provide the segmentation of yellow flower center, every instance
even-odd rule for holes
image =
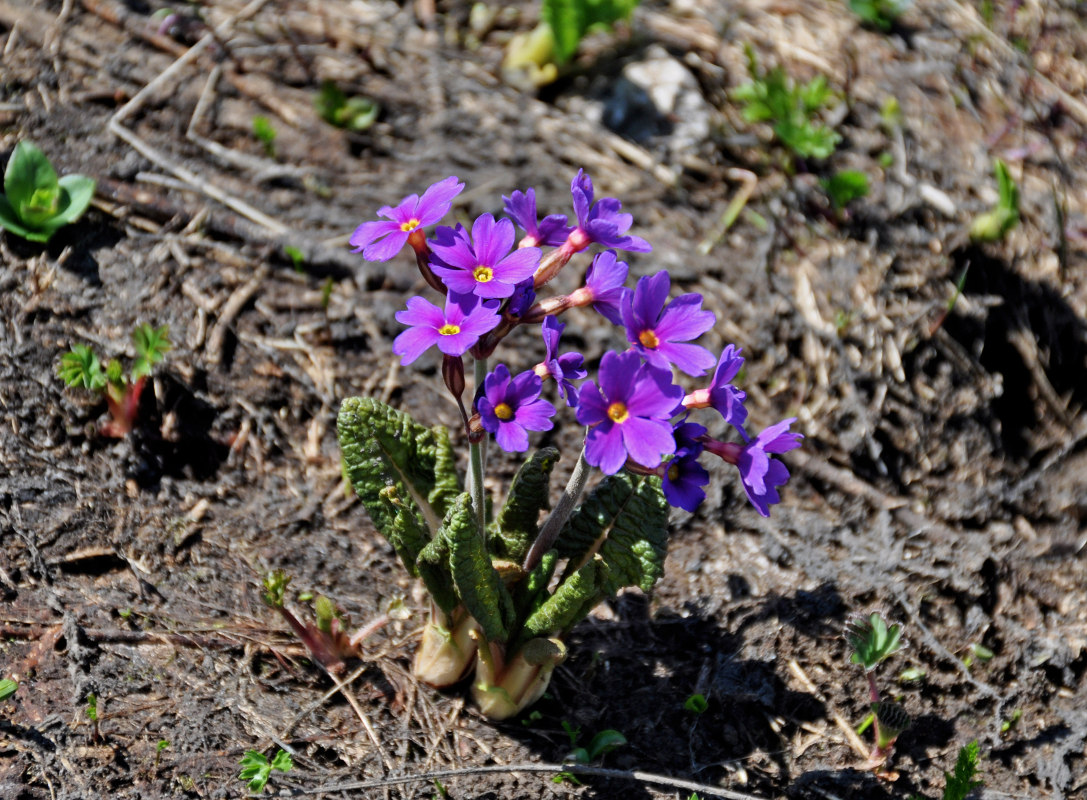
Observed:
[[[410,232],[417,228],[420,224],[420,220],[416,218],[413,218],[405,222],[400,225],[400,229],[404,232]]]
[[[474,277],[477,282],[486,283],[491,281],[494,276],[493,269],[483,265],[478,265],[473,272]]]
[[[676,481],[679,476],[679,470],[678,465],[673,463],[667,470],[667,476],[670,481]]]
[[[651,349],[656,349],[659,345],[660,341],[653,330],[646,329],[639,333],[638,338],[639,342],[645,347]]]
[[[445,336],[460,334],[460,326],[453,324],[447,323],[438,329],[438,334]]]
[[[497,418],[504,421],[513,418],[514,414],[513,409],[508,404],[503,402],[496,405],[494,409],[494,412]]]
[[[610,419],[617,423],[624,423],[629,417],[629,413],[625,404],[621,402],[614,402],[608,406],[607,414]]]

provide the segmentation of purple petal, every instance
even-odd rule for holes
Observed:
[[[675,453],[675,442],[669,422],[632,416],[619,426],[622,430],[624,444],[631,458],[638,463],[649,468],[656,468],[660,463],[663,456]]]
[[[496,262],[489,262],[494,271],[495,279],[513,285],[521,282],[534,274],[539,263],[541,252],[539,248],[533,247],[526,247],[515,250]]]
[[[617,473],[623,466],[627,459],[627,453],[623,443],[623,436],[619,426],[609,422],[604,422],[590,430],[586,438],[585,447],[585,453],[586,461],[591,465],[599,467],[605,474],[611,475]]]
[[[354,252],[358,252],[378,238],[400,231],[400,225],[393,221],[378,220],[365,222],[356,228],[349,240],[349,244],[354,248]]]
[[[589,380],[582,386],[579,395],[576,417],[579,423],[587,426],[607,422],[607,402],[600,396],[600,391],[595,382]]]
[[[537,237],[539,232],[537,224],[537,209],[534,189],[530,188],[524,193],[517,190],[513,191],[510,197],[503,196],[504,210],[509,217],[530,236]]]
[[[710,351],[698,345],[684,343],[662,342],[656,351],[658,353],[686,374],[693,376],[700,376],[713,366],[715,361]]]
[[[554,359],[557,351],[561,335],[565,327],[565,323],[560,323],[555,315],[546,316],[541,326],[541,333],[545,346],[546,360],[550,360]]]
[[[791,425],[798,418],[794,417],[782,421],[762,431],[756,439],[762,449],[769,453],[785,453],[800,446],[800,439],[804,437],[798,433],[794,433],[787,431]]]
[[[400,251],[408,240],[409,233],[397,229],[386,237],[372,243],[365,247],[363,254],[366,260],[378,262],[388,261]]]
[[[672,341],[688,341],[696,338],[712,328],[716,321],[716,316],[713,312],[700,309],[704,298],[700,294],[692,293],[682,295],[672,300],[663,311],[655,327],[655,332],[660,339]]]
[[[641,329],[649,328],[654,329],[667,299],[670,288],[670,277],[668,271],[662,270],[651,276],[647,276],[639,279],[634,292],[632,307],[633,318]],[[635,337],[641,331],[635,331]]]
[[[552,418],[556,412],[555,407],[548,401],[538,398],[517,409],[516,420],[528,430],[539,431],[551,430],[553,426]]]
[[[504,250],[498,251],[498,244],[495,240],[496,220],[491,214],[487,213],[478,217],[472,225],[471,240],[478,264],[493,266],[501,256],[507,252],[512,244],[512,224],[507,220],[502,220],[510,230],[510,242]]]
[[[392,350],[396,354],[402,356],[401,365],[408,365],[418,358],[439,339],[444,338],[434,330],[429,328],[413,327],[400,333],[394,341]]]
[[[610,351],[603,356],[599,371],[600,386],[609,403],[620,402],[627,402],[635,387],[636,374],[641,364],[641,359],[636,352],[628,351],[621,354]]]
[[[529,443],[527,432],[517,421],[511,420],[509,421],[500,421],[495,434],[495,440],[502,449],[508,452],[522,452],[528,449]]]
[[[418,326],[428,326],[436,329],[446,323],[446,317],[442,310],[422,297],[414,296],[407,300],[407,309],[396,312],[395,317],[397,321],[407,325]]]
[[[456,176],[450,176],[432,185],[425,192],[415,207],[414,214],[420,221],[420,226],[428,226],[437,222],[448,212],[452,201],[465,187]]]

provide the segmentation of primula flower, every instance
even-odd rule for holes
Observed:
[[[731,383],[742,367],[744,360],[740,355],[741,350],[730,344],[722,351],[710,386],[704,389],[696,390],[684,398],[683,405],[687,408],[703,408],[711,406],[719,412],[727,422],[742,432],[747,415],[747,410],[743,404],[746,398],[746,393],[736,387]]]
[[[559,246],[565,241],[572,228],[567,225],[567,217],[563,215],[549,215],[537,223],[537,208],[534,189],[530,188],[525,192],[513,191],[510,197],[503,196],[505,212],[515,223],[525,231],[526,235],[519,243],[519,247],[540,246],[538,245]]]
[[[582,425],[592,426],[586,437],[585,454],[588,464],[599,467],[605,474],[616,474],[629,458],[650,470],[660,466],[662,458],[675,452],[675,442],[670,421],[683,396],[683,390],[671,383],[671,374],[642,363],[637,353],[630,351],[620,354],[610,351],[603,356],[599,371],[600,387],[590,380],[580,388],[577,418]]]
[[[500,364],[484,379],[483,394],[477,402],[482,428],[494,435],[499,447],[509,452],[523,452],[529,448],[527,430],[540,431],[550,430],[553,426],[551,418],[557,411],[551,403],[540,398],[542,379],[532,371],[526,371],[513,378],[505,364]]]
[[[397,336],[393,344],[393,353],[402,356],[402,365],[410,364],[435,343],[443,354],[459,357],[476,344],[480,337],[494,328],[499,323],[498,302],[479,302],[477,298],[458,296],[451,293],[446,297],[444,311],[422,297],[416,296],[407,300],[407,310],[397,312],[395,317],[398,321],[411,327]]]
[[[526,247],[510,252],[514,241],[514,224],[506,219],[496,220],[491,214],[483,214],[474,221],[470,238],[462,226],[450,232],[442,229],[430,246],[435,257],[431,264],[432,271],[439,276],[452,293],[475,295],[482,298],[506,298],[512,295],[516,285],[533,275],[540,259],[540,249],[535,247]]]
[[[618,260],[614,251],[609,250],[596,254],[587,274],[585,289],[591,292],[593,309],[617,326],[622,324],[621,306],[623,300],[630,290],[624,287],[629,271],[628,263]]]
[[[669,504],[693,513],[705,498],[705,491],[701,488],[709,483],[710,476],[697,460],[704,447],[697,437],[706,436],[706,428],[698,424],[689,422],[681,422],[674,430],[676,448],[675,457],[661,465],[662,489]]]
[[[396,207],[386,206],[378,210],[377,215],[387,219],[366,222],[359,226],[348,240],[356,252],[362,251],[365,259],[372,261],[387,261],[396,255],[414,233],[421,245],[426,242],[420,229],[438,222],[449,212],[453,198],[463,190],[464,186],[455,176],[451,176],[428,187],[421,198],[415,194],[405,197]]]
[[[540,378],[551,377],[556,380],[560,396],[566,400],[569,407],[577,405],[578,389],[571,381],[585,378],[588,374],[584,366],[584,359],[581,354],[574,352],[557,355],[560,338],[566,323],[560,323],[556,317],[549,316],[544,319],[541,328],[546,352],[544,361],[536,367],[535,372]]]
[[[706,449],[721,457],[726,461],[736,465],[739,470],[742,483],[751,503],[762,516],[769,516],[769,506],[781,502],[777,489],[789,479],[790,475],[784,464],[769,455],[782,454],[800,446],[801,434],[788,431],[790,427],[796,420],[794,416],[765,429],[752,440],[744,432],[745,444],[725,443],[706,438],[702,439]]]
[[[606,247],[635,252],[648,252],[652,249],[649,243],[640,237],[624,235],[634,221],[632,215],[620,212],[621,202],[613,198],[603,198],[594,204],[594,190],[591,179],[580,169],[571,186],[572,198],[578,224],[568,238],[566,244],[575,252],[585,249],[590,243],[596,242]]]
[[[670,287],[670,277],[667,271],[660,271],[654,275],[641,278],[631,296],[621,304],[622,318],[628,339],[635,350],[653,366],[666,369],[673,364],[688,375],[701,376],[714,362],[711,352],[700,346],[686,343],[710,329],[716,321],[715,313],[701,309],[702,295],[694,293],[679,296],[666,305]]]

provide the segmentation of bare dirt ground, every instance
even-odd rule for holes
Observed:
[[[889,35],[861,28],[843,2],[647,1],[616,34],[591,36],[571,72],[536,96],[500,80],[503,43],[535,24],[535,4],[509,2],[481,25],[465,1],[223,2],[184,7],[174,28],[154,36],[156,2],[0,0],[0,159],[21,139],[35,140],[59,168],[99,179],[95,207],[44,247],[0,236],[0,673],[20,678],[17,695],[0,704],[0,798],[243,797],[237,764],[245,750],[293,752],[294,771],[273,776],[267,794],[327,797],[440,797],[435,781],[395,779],[458,770],[440,781],[451,798],[690,797],[692,789],[613,775],[583,776],[581,786],[513,765],[558,763],[570,749],[563,722],[591,734],[612,727],[629,740],[602,764],[755,798],[939,797],[960,746],[979,740],[986,798],[1070,798],[1087,796],[1087,106],[1087,26],[1079,2],[1002,3],[917,2]],[[396,310],[422,285],[408,258],[373,266],[347,251],[346,236],[377,209],[452,173],[468,183],[454,210],[463,219],[501,208],[501,194],[535,185],[546,211],[569,213],[569,181],[581,166],[630,213],[655,252],[630,259],[635,276],[670,268],[675,285],[704,293],[721,321],[703,343],[745,347],[749,406],[760,424],[796,414],[805,447],[785,457],[794,475],[769,521],[752,512],[734,475],[720,469],[699,512],[676,515],[665,576],[652,597],[625,593],[581,625],[538,713],[498,725],[480,717],[459,689],[440,693],[412,682],[410,663],[423,600],[341,481],[334,415],[345,396],[375,394],[431,423],[458,424],[433,359],[402,369],[391,352]],[[801,79],[823,73],[842,100],[831,120],[844,139],[832,159],[788,173],[765,128],[744,122],[727,92],[746,80],[744,44]],[[62,385],[54,373],[61,352],[82,341],[106,357],[131,355],[128,333],[138,321],[169,326],[176,347],[154,376],[136,432],[120,441],[100,435],[104,404]],[[880,677],[915,719],[892,757],[898,781],[875,778],[846,733],[867,715],[867,689],[840,636],[847,614],[880,608],[905,624],[910,645]],[[401,595],[414,614],[372,635],[341,693],[260,599],[260,576],[282,567],[298,591],[331,596],[361,626]],[[663,56],[682,66],[706,128],[684,140],[688,112],[646,119],[644,108],[609,130],[623,67]],[[1022,193],[1022,224],[1001,242],[972,247],[965,231],[995,199],[992,158],[1006,159]],[[317,118],[312,98],[327,79],[381,105],[371,129],[348,135]],[[843,216],[834,215],[816,179],[842,167],[865,171],[873,191]],[[740,187],[735,167],[758,176],[747,211],[707,254],[700,249]],[[574,316],[568,341],[599,358],[605,335]],[[580,431],[569,424],[542,439],[561,448],[569,471]],[[250,129],[259,113],[278,129],[274,156],[265,153]],[[508,357],[515,371],[540,356],[528,340]],[[710,701],[701,716],[682,708],[693,692]],[[901,124],[880,115],[889,97],[899,101]],[[98,698],[98,724],[85,714],[89,694]],[[962,295],[941,321],[966,266]],[[296,270],[284,245],[305,254]]]

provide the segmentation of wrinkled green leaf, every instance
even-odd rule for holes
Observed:
[[[599,586],[607,571],[600,559],[592,559],[560,584],[554,593],[533,612],[526,620],[515,642],[518,646],[532,638],[549,636],[569,629],[583,618],[603,596]]]
[[[414,576],[418,574],[418,560],[421,552],[430,541],[428,535],[411,506],[401,499],[396,484],[383,488],[379,494],[393,518],[387,537],[410,574]]]
[[[419,527],[433,534],[438,530],[449,499],[459,488],[448,432],[440,426],[427,428],[417,423],[408,415],[371,398],[354,397],[344,401],[338,419],[338,431],[345,474],[366,508],[378,531],[388,538],[392,535],[396,515],[381,498],[381,492],[388,486],[396,486],[401,500],[417,515]]]
[[[506,501],[496,520],[490,527],[492,547],[496,555],[518,562],[522,562],[538,533],[540,511],[549,508],[549,481],[552,470],[559,457],[558,449],[547,446],[538,451],[520,467],[511,484]]]
[[[547,590],[559,560],[558,554],[552,549],[542,557],[539,563],[525,578],[513,587],[512,591],[518,619],[524,619],[536,610],[547,598]]]
[[[453,580],[450,562],[450,549],[447,530],[443,527],[439,532],[419,553],[415,565],[417,572],[435,603],[447,615],[452,613],[460,603]]]
[[[479,624],[486,638],[493,642],[505,642],[514,623],[514,612],[512,598],[492,564],[479,528],[469,492],[460,495],[446,515],[441,534],[449,543],[450,565],[457,594],[465,608]]]
[[[667,539],[668,506],[657,478],[641,478],[621,473],[603,480],[573,513],[557,540],[558,553],[576,565],[588,559],[592,553],[599,553],[608,569],[608,577],[603,588],[612,597],[624,586],[637,586],[648,593],[662,573]]]

